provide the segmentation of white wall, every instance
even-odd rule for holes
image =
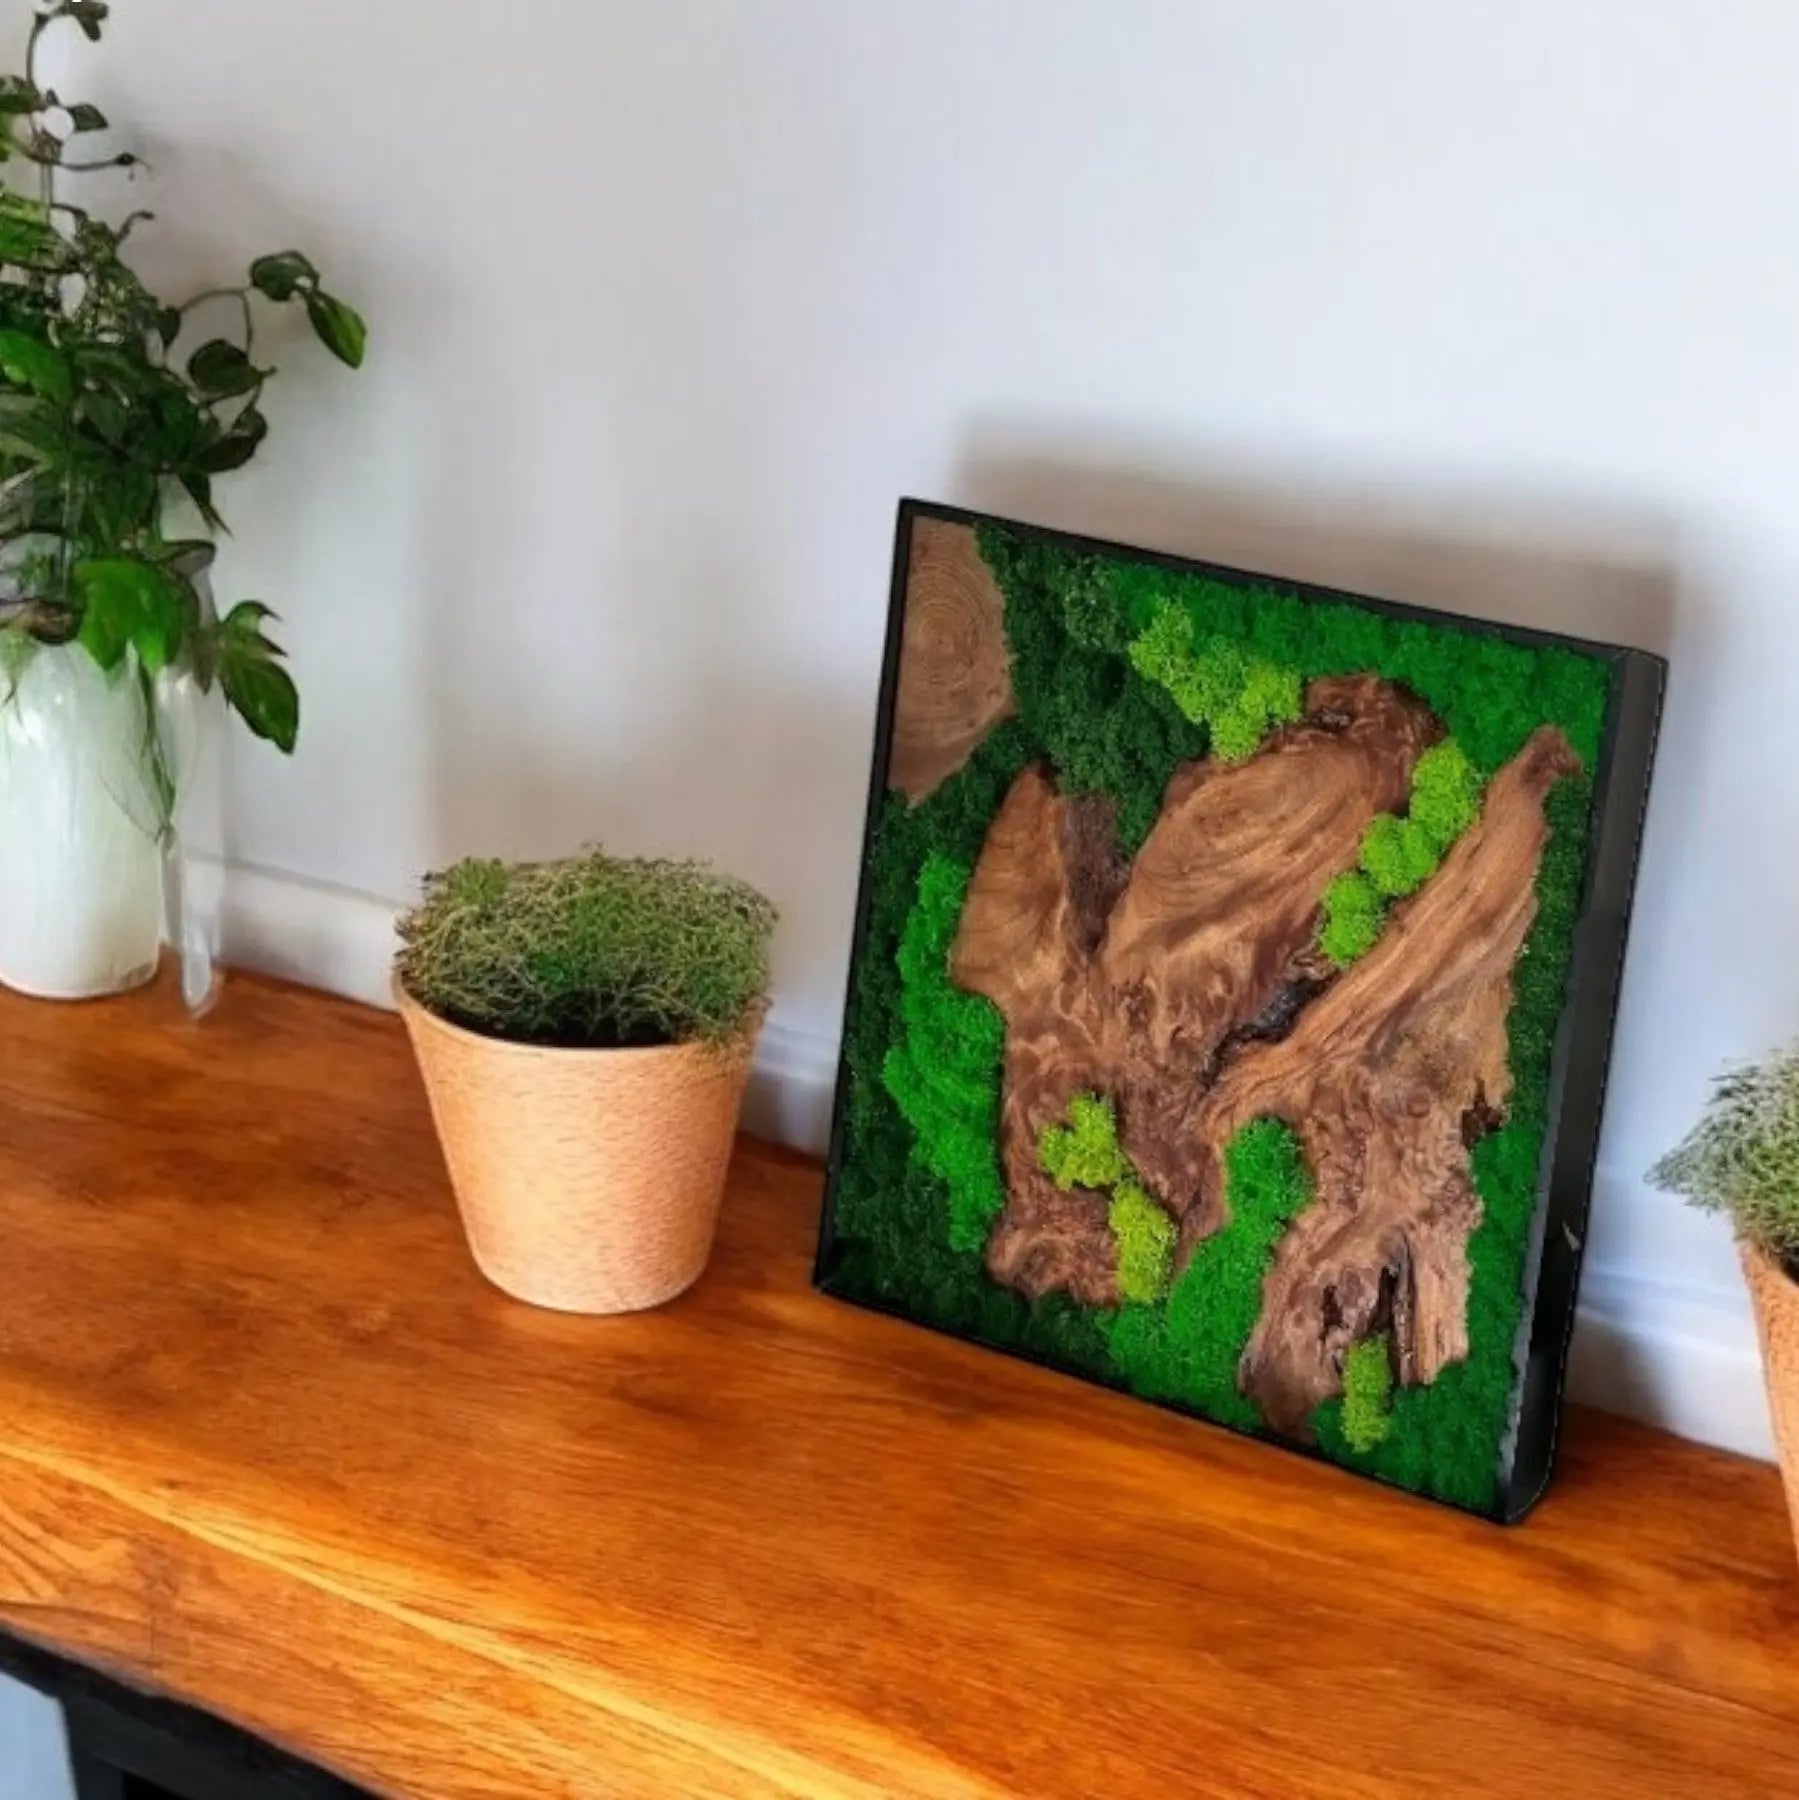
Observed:
[[[297,760],[240,746],[232,761],[228,832],[239,952],[378,994],[387,909],[425,868],[468,850],[548,854],[599,836],[618,849],[704,851],[768,886],[785,908],[773,1061],[791,1074],[789,1126],[806,1129],[828,1076],[846,955],[894,498],[907,490],[1389,594],[1640,642],[1671,654],[1674,673],[1597,1193],[1580,1383],[1694,1433],[1762,1449],[1767,1439],[1745,1314],[1724,1232],[1643,1187],[1639,1172],[1688,1120],[1718,1062],[1784,1037],[1798,1009],[1792,627],[1799,576],[1798,174],[1789,109],[1799,12],[1770,0],[1611,0],[1444,7],[1439,0],[1190,0],[529,0],[504,8],[447,0],[119,0],[112,41],[78,57],[91,92],[151,155],[157,273],[197,283],[288,241],[309,248],[372,321],[370,367],[353,379],[298,340],[282,342],[271,446],[225,496],[239,534],[221,561],[222,587],[281,607],[307,702]]]
[[[0,1800],[73,1800],[59,1708],[50,1699],[0,1674]]]

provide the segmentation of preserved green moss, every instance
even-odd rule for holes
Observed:
[[[947,1186],[948,1240],[957,1251],[979,1252],[1006,1199],[998,1151],[999,1093],[992,1074],[1003,1049],[1004,1021],[991,1002],[957,988],[948,977],[949,954],[965,898],[970,868],[932,850],[919,871],[916,901],[906,917],[898,950],[901,1035],[883,1059],[882,1080],[914,1132],[914,1155]]]
[[[1121,842],[1133,851],[1153,824],[1169,775],[1210,741],[1164,686],[1133,669],[1130,649],[1170,601],[1186,611],[1192,645],[1218,637],[1306,682],[1322,675],[1370,672],[1406,683],[1432,707],[1456,742],[1440,776],[1426,772],[1445,745],[1421,758],[1408,814],[1441,850],[1466,799],[1544,721],[1560,725],[1590,771],[1597,756],[1611,671],[1602,660],[1565,650],[1509,644],[1478,633],[1386,617],[1346,603],[1305,601],[1272,585],[1243,586],[1118,558],[1077,553],[988,524],[977,535],[1003,595],[1018,715],[993,731],[964,768],[914,809],[894,795],[885,799],[870,842],[866,927],[847,1021],[843,1153],[835,1190],[836,1256],[825,1277],[833,1289],[999,1347],[1024,1349],[1059,1366],[1253,1430],[1260,1420],[1236,1389],[1236,1366],[1259,1309],[1261,1280],[1285,1222],[1310,1193],[1291,1133],[1262,1120],[1231,1145],[1231,1224],[1205,1244],[1159,1304],[1134,1299],[1112,1313],[1079,1308],[1055,1296],[1032,1306],[990,1280],[941,1168],[957,1166],[942,1149],[925,1145],[883,1079],[887,1050],[906,1041],[901,946],[930,854],[970,868],[1011,778],[1030,761],[1047,758],[1066,791],[1099,793],[1114,801]],[[1583,775],[1559,783],[1546,804],[1552,835],[1538,877],[1538,915],[1516,969],[1508,1030],[1514,1086],[1506,1124],[1476,1145],[1471,1160],[1483,1218],[1471,1241],[1470,1356],[1426,1388],[1394,1391],[1384,1439],[1363,1451],[1347,1442],[1337,1400],[1314,1418],[1322,1448],[1347,1464],[1472,1508],[1490,1509],[1516,1385],[1522,1272],[1536,1205],[1550,1062],[1580,894],[1592,782]],[[1379,929],[1379,896],[1361,874],[1332,886],[1343,932]],[[996,1048],[985,1078],[997,1106],[1002,1060]]]
[[[1412,894],[1431,877],[1454,842],[1477,817],[1483,783],[1466,754],[1452,737],[1424,752],[1414,769],[1406,815],[1379,814],[1369,823],[1359,849],[1358,868],[1334,879],[1324,897],[1318,946],[1340,968],[1362,956],[1379,938],[1388,901]]]
[[[1379,894],[1388,899],[1403,898],[1418,889],[1440,863],[1440,851],[1423,830],[1410,819],[1391,814],[1376,815],[1367,828],[1360,847],[1359,865]]]
[[[1141,1396],[1178,1403],[1242,1430],[1261,1430],[1259,1413],[1238,1389],[1238,1367],[1260,1311],[1262,1286],[1273,1252],[1288,1222],[1312,1199],[1312,1180],[1293,1131],[1277,1119],[1251,1121],[1234,1136],[1225,1154],[1225,1225],[1198,1245],[1163,1306],[1125,1306],[1112,1318],[1107,1335],[1111,1355],[1126,1385]]]
[[[1109,1193],[1108,1222],[1115,1242],[1118,1289],[1126,1301],[1157,1302],[1168,1288],[1175,1243],[1175,1226],[1166,1212],[1143,1187],[1118,1141],[1114,1103],[1096,1093],[1079,1093],[1069,1099],[1066,1123],[1046,1126],[1037,1140],[1039,1163],[1063,1191],[1078,1187]]]
[[[1119,1146],[1113,1102],[1097,1094],[1083,1093],[1072,1096],[1067,1107],[1067,1123],[1047,1125],[1039,1136],[1038,1154],[1040,1164],[1063,1191],[1079,1186],[1105,1191],[1131,1174],[1129,1163]]]
[[[1214,632],[1196,640],[1191,612],[1174,598],[1157,601],[1149,623],[1130,643],[1129,660],[1139,676],[1166,689],[1187,721],[1206,728],[1212,752],[1229,762],[1251,756],[1273,726],[1299,717],[1303,708],[1298,670],[1257,655],[1240,641]]]
[[[1427,749],[1416,763],[1412,776],[1407,817],[1420,829],[1441,857],[1478,815],[1482,789],[1481,779],[1461,746],[1451,737]]]
[[[1135,1179],[1126,1177],[1116,1182],[1108,1210],[1108,1219],[1117,1247],[1117,1280],[1121,1296],[1127,1302],[1158,1303],[1169,1289],[1177,1231],[1169,1215]]]
[[[1371,1451],[1386,1439],[1391,1423],[1392,1376],[1390,1339],[1385,1333],[1360,1340],[1351,1346],[1343,1365],[1342,1428],[1345,1441],[1356,1452]]]
[[[1378,940],[1384,917],[1384,904],[1380,894],[1368,877],[1356,869],[1333,877],[1323,896],[1319,946],[1325,955],[1341,968],[1363,955]]]

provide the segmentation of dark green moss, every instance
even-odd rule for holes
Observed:
[[[1123,651],[1136,630],[1122,625],[1110,643],[1091,617],[1094,592],[1109,596],[1122,615],[1128,613],[1112,587],[1103,585],[1108,569],[1091,558],[1067,554],[1034,539],[1017,537],[996,527],[982,527],[978,539],[1005,599],[1005,620],[1020,727],[1052,761],[1068,791],[1105,793],[1117,801],[1119,837],[1129,851],[1139,846],[1154,821],[1166,781],[1176,765],[1204,752],[1205,733],[1183,717],[1168,691],[1135,675]],[[1079,636],[1067,627],[1071,611],[1084,622]]]
[[[1032,1307],[988,1279],[940,1168],[957,1166],[940,1144],[922,1145],[882,1078],[889,1050],[908,1041],[902,948],[928,857],[970,867],[1010,779],[1031,760],[1047,759],[1067,789],[1110,796],[1127,850],[1136,848],[1154,821],[1169,774],[1208,743],[1164,688],[1131,670],[1128,648],[1170,600],[1186,610],[1194,637],[1221,636],[1305,682],[1320,675],[1371,672],[1406,683],[1432,706],[1462,748],[1475,782],[1491,774],[1540,722],[1559,723],[1590,770],[1596,758],[1610,676],[1606,663],[1570,651],[1521,647],[1472,632],[1384,618],[1348,604],[1307,602],[1273,587],[1252,589],[1118,559],[1081,555],[985,526],[979,543],[1004,595],[1018,716],[992,733],[967,766],[915,809],[888,797],[870,847],[868,930],[858,963],[846,1041],[846,1150],[837,1184],[838,1261],[826,1278],[835,1289],[1000,1347],[1020,1349],[1066,1368],[1253,1429],[1257,1415],[1235,1388],[1236,1362],[1255,1320],[1267,1258],[1303,1192],[1296,1148],[1278,1126],[1253,1127],[1232,1146],[1232,1181],[1253,1229],[1219,1233],[1161,1305],[1129,1304],[1108,1315],[1053,1299]],[[1475,1147],[1472,1164],[1484,1217],[1471,1243],[1470,1356],[1428,1387],[1394,1393],[1385,1439],[1361,1452],[1346,1443],[1339,1401],[1319,1410],[1319,1442],[1342,1461],[1468,1506],[1490,1508],[1515,1389],[1522,1274],[1536,1204],[1550,1065],[1579,900],[1592,783],[1585,775],[1560,784],[1547,804],[1553,834],[1538,877],[1539,914],[1518,965],[1508,1027],[1514,1085],[1507,1123]],[[1001,1067],[995,1051],[985,1085],[996,1101]],[[930,935],[914,926],[914,975]],[[972,1057],[957,1078],[980,1085]]]

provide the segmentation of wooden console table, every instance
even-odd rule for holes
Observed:
[[[548,1800],[560,1796],[1133,1796],[1742,1795],[1799,1793],[1799,1572],[1772,1470],[1593,1414],[1571,1416],[1559,1485],[1534,1518],[1506,1532],[1065,1379],[813,1296],[806,1285],[821,1181],[816,1163],[747,1142],[736,1166],[715,1266],[694,1293],[661,1313],[603,1322],[533,1312],[484,1285],[465,1256],[414,1072],[393,1018],[281,985],[238,977],[211,1018],[186,1023],[163,991],[74,1009],[0,999],[0,1628],[27,1674],[81,1670],[217,1715],[377,1793],[433,1800]]]

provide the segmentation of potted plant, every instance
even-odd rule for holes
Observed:
[[[400,919],[394,992],[417,1056],[472,1253],[487,1278],[515,1297],[558,1310],[606,1314],[652,1307],[686,1290],[706,1266],[752,1052],[766,1006],[774,908],[750,886],[696,863],[613,858],[596,849],[565,861],[511,864],[474,858],[427,878],[421,903]]]
[[[1795,1533],[1799,1537],[1799,1046],[1757,1063],[1730,1070],[1717,1080],[1707,1109],[1688,1137],[1649,1172],[1653,1184],[1731,1218],[1757,1323],[1775,1437]]]
[[[255,352],[256,306],[263,300],[302,308],[326,348],[351,367],[362,363],[366,329],[354,310],[325,290],[313,262],[292,249],[255,260],[246,280],[169,305],[127,263],[127,244],[151,215],[137,211],[112,224],[65,197],[64,175],[137,167],[130,152],[88,150],[110,130],[101,110],[41,84],[38,52],[49,30],[74,28],[97,41],[109,8],[99,0],[56,0],[33,15],[22,74],[0,76],[0,157],[13,181],[0,195],[0,982],[55,998],[116,991],[155,971],[182,785],[213,691],[258,735],[291,752],[299,723],[296,691],[266,630],[270,609],[253,599],[216,614],[206,577],[220,520],[213,484],[252,459],[269,431],[261,400],[270,374]]]

